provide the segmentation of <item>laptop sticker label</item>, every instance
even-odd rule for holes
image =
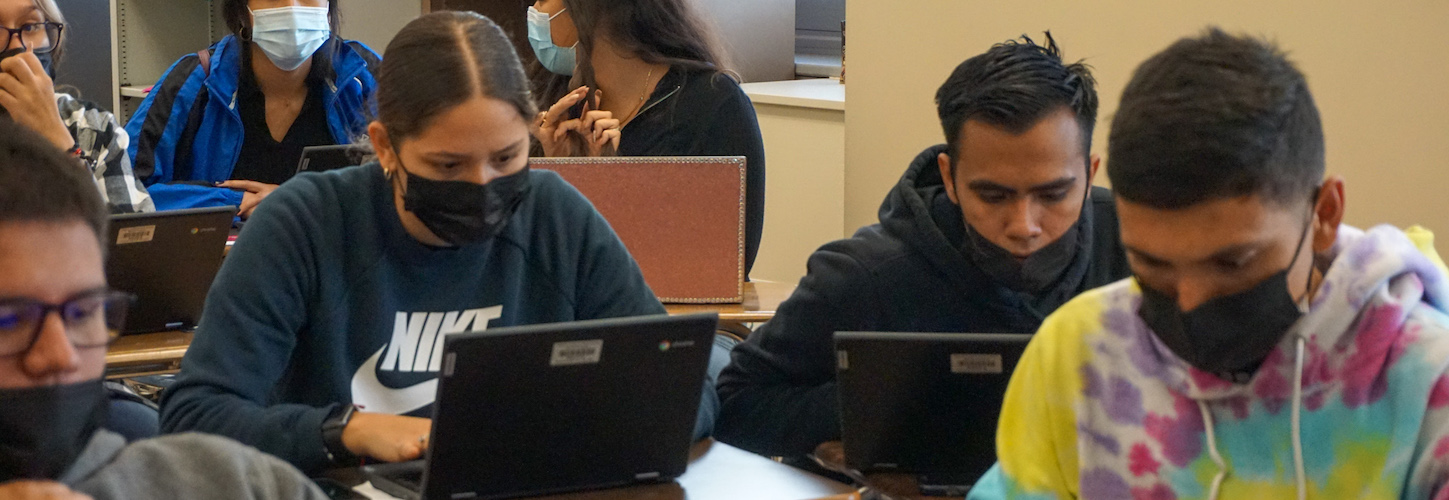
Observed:
[[[957,374],[1000,374],[1004,372],[1004,364],[1001,354],[981,354],[957,353],[950,356],[951,372]]]
[[[116,245],[120,245],[149,242],[154,239],[156,225],[149,225],[147,226],[142,226],[121,228],[118,232]]]
[[[603,339],[558,342],[553,344],[552,354],[549,365],[554,367],[593,364],[600,363],[603,344]]]
[[[837,350],[837,362],[838,370],[844,371],[849,369],[849,360],[848,351],[844,350]]]

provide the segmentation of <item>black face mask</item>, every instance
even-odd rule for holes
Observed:
[[[1053,242],[1029,255],[1025,260],[1019,260],[1010,252],[987,239],[967,222],[966,227],[966,236],[962,250],[983,272],[996,281],[1015,291],[1027,293],[1039,293],[1050,289],[1072,263],[1083,243],[1081,236],[1083,223],[1089,218],[1088,207],[1091,197],[1091,186],[1089,182],[1079,217],[1070,228]]]
[[[451,245],[462,246],[483,241],[498,235],[503,229],[531,188],[527,167],[517,173],[496,178],[484,185],[463,181],[439,181],[427,179],[408,173],[407,188],[403,195],[404,208],[415,215],[434,234]]]
[[[0,483],[17,479],[56,479],[78,458],[93,435],[105,420],[108,406],[106,391],[100,379],[73,384],[0,390]]]
[[[1034,252],[1024,260],[1018,260],[1013,254],[993,243],[967,225],[967,236],[963,251],[984,273],[1012,290],[1030,293],[1038,293],[1051,288],[1073,261],[1080,246],[1079,236],[1080,220],[1055,241]]]
[[[42,66],[43,71],[54,80],[55,75],[53,67],[53,60],[52,53],[47,52],[43,54],[36,54],[36,56]]]
[[[1245,291],[1212,299],[1187,312],[1180,311],[1176,300],[1145,285],[1141,285],[1142,297],[1139,315],[1156,336],[1177,356],[1198,369],[1240,383],[1246,382],[1292,326],[1303,314],[1288,290],[1287,274],[1297,260],[1308,232],[1306,228],[1288,267]],[[1311,287],[1311,273],[1305,290]]]

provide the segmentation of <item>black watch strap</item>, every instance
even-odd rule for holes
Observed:
[[[356,405],[341,405],[334,409],[327,419],[323,421],[321,430],[325,451],[331,463],[337,464],[356,463],[360,458],[347,449],[342,440],[343,432],[357,410]]]

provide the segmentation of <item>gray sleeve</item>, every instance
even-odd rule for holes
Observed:
[[[315,484],[298,470],[281,460],[239,443],[222,437],[199,434],[178,434],[136,442],[128,446],[108,464],[75,487],[77,491],[93,496],[96,500],[150,498],[204,498],[218,500],[282,500],[287,499],[324,500],[328,498]]]

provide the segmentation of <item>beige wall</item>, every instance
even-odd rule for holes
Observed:
[[[796,284],[805,273],[808,257],[823,244],[842,238],[844,199],[844,111],[766,104],[756,102],[755,106],[764,144],[767,161],[765,222],[759,251],[750,275],[752,279]]]
[[[1231,31],[1268,35],[1287,48],[1306,74],[1325,121],[1329,172],[1346,177],[1349,224],[1422,223],[1440,234],[1441,250],[1449,231],[1449,89],[1449,1],[1280,0],[1132,1],[1125,0],[1014,2],[970,0],[929,0],[910,2],[851,0],[848,4],[846,155],[846,226],[854,227],[875,222],[879,202],[918,151],[942,140],[932,101],[935,89],[958,63],[995,43],[1025,33],[1038,39],[1042,30],[1050,28],[1070,60],[1085,58],[1095,68],[1102,102],[1094,150],[1104,152],[1108,125],[1125,83],[1136,65],[1174,40],[1216,23]]]

